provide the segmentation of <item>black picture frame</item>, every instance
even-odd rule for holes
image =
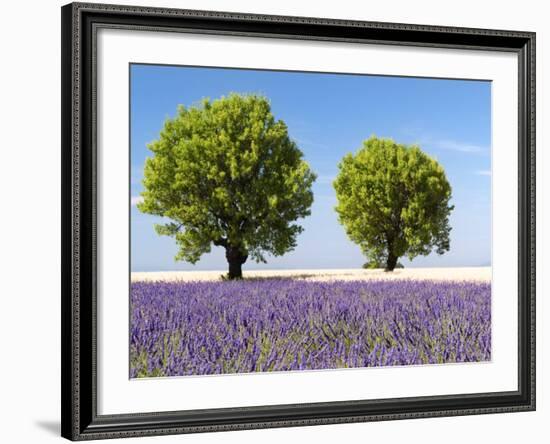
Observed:
[[[78,440],[323,424],[527,411],[535,409],[535,33],[526,32],[294,17],[78,3],[62,6],[62,66],[62,127],[62,304],[62,437]],[[512,52],[517,55],[519,68],[519,131],[518,148],[519,170],[518,196],[519,200],[518,337],[518,391],[356,401],[350,401],[135,414],[97,415],[96,344],[96,213],[96,143],[95,38],[98,27],[169,31],[332,41]]]

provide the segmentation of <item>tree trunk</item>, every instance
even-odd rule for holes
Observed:
[[[243,254],[239,248],[227,247],[226,250],[226,258],[229,264],[228,279],[232,280],[237,279],[242,279],[242,264],[246,262],[248,256],[247,254]]]
[[[390,251],[387,258],[385,271],[388,272],[389,272],[393,271],[397,264],[398,257],[397,257],[392,253]]]

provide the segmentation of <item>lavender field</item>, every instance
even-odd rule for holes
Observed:
[[[132,282],[131,287],[130,367],[131,378],[342,368],[486,361],[491,359],[491,286],[489,282],[441,282],[425,280],[363,281],[310,281],[294,279],[252,279],[226,282]]]

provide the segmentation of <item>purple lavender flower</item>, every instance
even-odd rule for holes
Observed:
[[[491,287],[489,283],[417,281],[351,281],[319,282],[285,279],[224,282],[179,282],[131,283],[130,377],[173,376],[279,371],[486,361],[491,359]]]

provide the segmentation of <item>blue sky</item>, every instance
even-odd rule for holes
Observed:
[[[145,145],[157,138],[166,118],[173,117],[179,104],[190,106],[205,97],[216,99],[231,92],[263,94],[270,99],[274,116],[286,122],[290,135],[296,142],[318,178],[314,186],[314,202],[311,216],[300,221],[305,231],[299,236],[297,249],[281,257],[268,256],[268,264],[246,263],[242,269],[319,268],[358,268],[366,261],[358,247],[349,240],[335,213],[336,197],[331,183],[337,173],[337,164],[345,153],[356,151],[368,136],[389,137],[400,143],[418,143],[422,149],[443,164],[453,191],[452,203],[456,206],[451,216],[451,250],[442,256],[434,254],[412,260],[400,259],[405,266],[420,267],[441,267],[490,265],[491,256],[491,83],[486,81],[474,81],[336,74],[141,65],[130,66],[131,90],[131,271],[176,270],[225,270],[227,265],[222,248],[215,247],[196,264],[173,261],[178,248],[172,238],[157,235],[153,227],[161,218],[140,213],[135,206],[142,188],[141,182],[144,159],[151,154]]]

